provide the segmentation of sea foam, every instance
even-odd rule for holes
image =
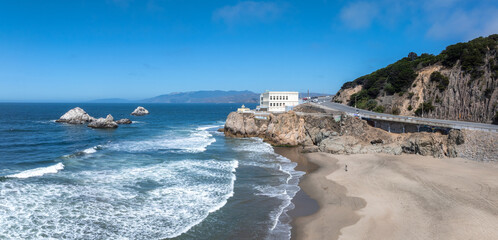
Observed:
[[[189,160],[169,161],[158,164],[103,170],[90,170],[78,172],[64,171],[58,176],[64,179],[77,179],[77,184],[59,183],[47,183],[12,181],[0,181],[0,238],[15,239],[63,238],[76,239],[86,238],[91,239],[99,238],[112,239],[157,239],[172,238],[180,235],[201,222],[211,213],[221,208],[234,193],[235,172],[238,166],[237,160],[223,161],[211,159],[203,160]],[[20,226],[31,229],[27,231],[19,230]]]
[[[10,178],[26,178],[43,176],[43,175],[51,173],[56,173],[61,170],[64,169],[64,165],[61,163],[57,163],[57,164],[50,166],[46,167],[42,167],[28,170],[15,174],[5,176],[5,177]]]
[[[278,239],[285,235],[290,238],[291,231],[291,227],[290,223],[291,219],[287,212],[295,207],[291,200],[300,189],[298,185],[300,177],[304,175],[304,172],[295,170],[297,164],[282,156],[275,153],[273,147],[269,144],[264,142],[258,138],[249,138],[240,143],[234,150],[245,154],[252,161],[243,161],[244,165],[267,168],[273,170],[273,175],[278,176],[281,180],[280,184],[274,185],[262,185],[264,186],[254,185],[256,195],[279,199],[281,204],[271,211],[269,216],[271,221],[269,224],[269,238],[274,239]]]
[[[192,153],[204,152],[208,146],[216,141],[212,134],[207,130],[215,126],[203,126],[199,127],[194,130],[189,130],[175,131],[169,130],[162,135],[148,140],[131,141],[127,141],[110,144],[107,149],[118,151],[133,152],[142,152],[162,150],[178,151]]]

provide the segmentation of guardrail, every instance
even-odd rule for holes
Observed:
[[[379,120],[397,122],[408,123],[418,125],[424,125],[429,126],[442,127],[456,129],[461,129],[474,130],[494,132],[498,132],[498,129],[491,127],[481,127],[471,126],[459,125],[451,123],[445,123],[430,121],[425,120],[417,118],[408,119],[403,117],[404,118],[389,117],[370,114],[366,114],[362,113],[360,114],[345,112],[347,115],[355,117],[374,119]]]

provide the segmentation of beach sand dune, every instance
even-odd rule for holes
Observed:
[[[334,155],[322,153],[307,154],[310,161],[320,166],[318,170],[305,176],[301,185],[304,191],[319,203],[321,209],[313,215],[295,219],[295,239],[435,239],[498,239],[498,165],[494,163],[475,162],[459,158],[443,159],[413,155],[392,156],[379,154],[357,155]],[[347,163],[348,171],[343,170]]]

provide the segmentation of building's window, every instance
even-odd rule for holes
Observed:
[[[288,100],[288,96],[286,96],[286,100]]]

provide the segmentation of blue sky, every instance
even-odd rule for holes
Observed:
[[[204,90],[249,90],[257,92],[267,90],[290,90],[334,93],[346,82],[385,66],[405,56],[410,52],[439,54],[447,45],[498,32],[498,1],[486,0],[442,0],[314,1],[226,1],[121,0],[80,1],[0,0],[0,101],[78,101],[102,98],[142,99],[170,92]]]

